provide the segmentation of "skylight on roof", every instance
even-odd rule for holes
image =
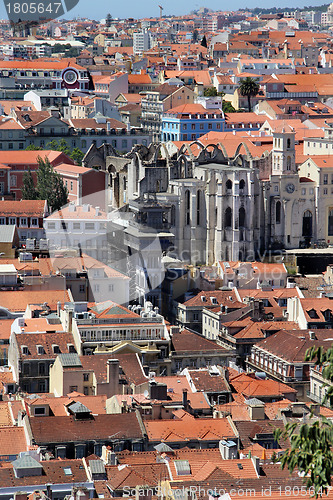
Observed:
[[[68,476],[72,475],[72,472],[71,467],[64,467],[63,469],[66,476]]]
[[[190,465],[188,460],[177,460],[175,461],[174,462],[175,466],[177,475],[179,476],[182,475],[189,475],[191,474],[191,470]]]

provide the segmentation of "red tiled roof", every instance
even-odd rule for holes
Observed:
[[[191,440],[200,441],[235,438],[235,434],[230,424],[227,419],[211,419],[213,418],[196,419],[188,414],[184,418],[177,420],[152,420],[144,422],[149,440],[152,441],[165,442],[186,441]]]
[[[294,332],[290,331],[280,331],[260,341],[256,345],[260,348],[291,363],[293,362],[304,363],[306,352],[310,347],[315,347],[324,346],[330,347],[333,336],[333,331],[329,329],[325,330],[320,330],[324,332],[320,339],[311,340],[307,330],[299,330]],[[317,299],[302,299],[311,301]],[[319,332],[316,332],[316,336],[318,336]]]
[[[25,436],[24,427],[4,427],[0,429],[0,456],[17,455],[20,453],[28,450],[27,443]]]
[[[108,354],[98,354],[91,356],[81,356],[80,358],[82,365],[85,370],[93,370],[95,374],[98,383],[107,383],[107,363],[108,359],[112,359],[114,357],[119,360],[119,364],[129,384],[140,385],[148,382],[148,379],[143,370],[142,365],[136,353],[118,353],[115,355],[112,353]]]
[[[196,391],[205,392],[230,392],[230,390],[226,383],[224,379],[221,375],[215,375],[217,374],[212,375],[208,369],[200,369],[196,370],[188,370],[192,381]]]
[[[150,487],[156,487],[156,486],[162,478],[168,479],[169,477],[167,466],[165,463],[156,463],[152,464],[142,464],[128,465],[124,468],[117,466],[106,467],[108,479],[107,483],[111,488],[113,490],[120,489],[124,487],[134,488],[139,486]]]
[[[221,354],[228,351],[221,346],[197,333],[185,329],[180,332],[173,334],[172,339],[172,343],[175,351],[177,352],[182,351],[189,352],[193,351],[194,352],[198,351],[202,352],[207,351],[217,351]]]
[[[54,416],[68,416],[67,405],[71,402],[79,402],[81,403],[91,410],[93,414],[106,414],[106,403],[107,395],[93,395],[95,396],[77,395],[71,394],[70,396],[58,397],[51,397],[48,395],[41,395],[36,399],[26,399],[25,401],[28,412],[33,405],[48,405],[51,411]],[[40,418],[38,417],[32,417],[35,418]]]
[[[201,291],[195,296],[186,301],[183,305],[190,307],[196,306],[211,307],[215,307],[218,305],[226,305],[230,307],[239,308],[244,306],[242,303],[238,301],[234,290],[227,291],[216,290],[212,291]],[[216,303],[214,304],[212,303],[211,298],[216,297]],[[202,299],[203,296],[205,300]]]
[[[47,158],[53,166],[58,163],[61,156],[68,158],[63,153],[59,151],[47,150],[39,151],[41,150],[23,151],[12,151],[6,150],[1,152],[1,163],[5,165],[29,165],[33,164],[37,165],[39,156],[43,159]],[[68,163],[75,163],[69,158],[67,159]]]
[[[70,300],[67,290],[36,290],[34,291],[26,290],[20,291],[0,291],[0,302],[1,306],[11,311],[25,311],[28,304],[37,304],[42,305],[45,301],[50,306],[52,310],[56,310],[57,303],[59,300],[62,304],[65,302],[69,302]]]
[[[46,200],[0,200],[0,213],[3,215],[15,215],[20,216],[24,215],[29,217],[34,216],[42,218],[46,215],[47,205]]]
[[[30,423],[33,437],[37,445],[52,443],[64,443],[101,440],[112,441],[112,436],[116,436],[115,439],[138,439],[142,438],[142,431],[137,416],[135,412],[121,414],[113,414],[99,415],[87,420],[75,420],[73,416],[59,417],[36,417],[30,419]]]
[[[129,85],[134,84],[139,85],[146,84],[150,84],[153,82],[152,81],[151,77],[147,74],[136,74],[132,73],[128,75],[128,83]]]
[[[10,61],[6,60],[0,60],[0,67],[3,71],[5,69],[40,70],[61,70],[70,67],[82,70],[86,70],[84,67],[77,64],[70,60],[65,60],[61,61],[57,60],[49,60],[43,59],[28,61],[30,60],[16,60],[18,59]]]
[[[236,392],[241,394],[248,399],[256,397],[257,398],[271,396],[271,397],[278,396],[284,396],[288,394],[293,394],[297,392],[296,390],[283,383],[268,379],[264,380],[259,379],[251,377],[244,373],[242,373],[230,378],[230,385],[232,385]]]
[[[16,342],[20,350],[19,357],[21,359],[55,359],[58,354],[53,352],[53,346],[55,345],[59,346],[60,353],[68,353],[69,349],[68,344],[74,345],[74,339],[72,334],[59,332],[53,333],[48,332],[48,333],[26,333],[15,334]],[[38,344],[44,348],[44,354],[39,354],[37,348]],[[23,354],[21,349],[25,345],[28,349],[28,354]]]

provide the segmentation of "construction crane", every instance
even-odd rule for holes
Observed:
[[[163,10],[163,7],[160,5],[158,6],[160,10],[160,18],[162,18],[164,8]]]

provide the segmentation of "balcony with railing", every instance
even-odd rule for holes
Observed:
[[[306,396],[313,401],[319,404],[322,404],[323,397],[320,397],[316,395],[310,391],[306,391]]]

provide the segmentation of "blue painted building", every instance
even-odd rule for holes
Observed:
[[[222,109],[222,99],[217,96],[212,98],[199,98],[197,104],[185,104],[171,109],[166,113],[162,115],[162,141],[192,141],[196,140],[203,135],[211,131],[224,132],[225,118]]]

